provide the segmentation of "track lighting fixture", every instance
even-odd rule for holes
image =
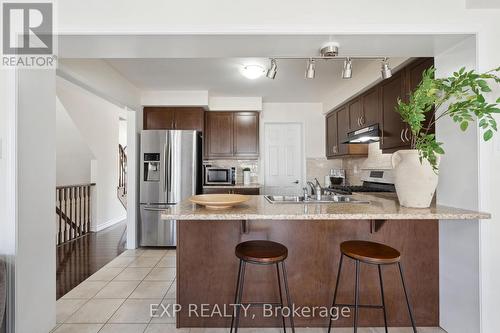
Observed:
[[[386,79],[391,77],[392,75],[392,71],[387,61],[387,58],[385,58],[382,60],[381,67],[381,75],[383,79]]]
[[[277,72],[277,64],[275,59],[271,59],[271,66],[268,70],[266,74],[266,78],[267,77],[271,79],[275,79]]]
[[[307,65],[305,73],[305,78],[308,79],[313,79],[315,76],[315,64],[314,59],[309,59]]]
[[[350,79],[352,76],[352,61],[350,57],[347,57],[344,61],[343,65],[342,74],[342,78],[345,79]]]

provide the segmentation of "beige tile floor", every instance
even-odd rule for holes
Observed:
[[[175,271],[176,259],[176,254],[174,250],[151,250],[140,249],[126,251],[57,301],[57,326],[52,333],[208,333],[228,333],[228,329],[201,328],[183,329],[175,329],[175,318],[164,317],[158,318],[151,318],[149,312],[150,304],[160,304],[175,303],[176,291]],[[281,329],[266,328],[264,329],[239,329],[243,333],[279,333]],[[298,328],[296,333],[324,333],[327,329],[317,328]],[[361,333],[384,333],[383,328],[364,328],[357,330]],[[419,333],[446,333],[438,328],[420,328]],[[390,328],[389,333],[412,333],[410,328]],[[352,332],[352,328],[334,329],[334,333],[345,333]]]

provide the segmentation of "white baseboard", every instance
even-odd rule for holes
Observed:
[[[103,223],[100,224],[91,228],[91,231],[96,232],[103,230],[127,219],[127,216],[122,216],[124,217],[121,217],[109,220],[107,222]]]

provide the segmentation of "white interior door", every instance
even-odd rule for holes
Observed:
[[[264,126],[264,176],[265,194],[276,194],[291,195],[300,193],[303,185],[303,170],[304,164],[302,124],[298,123],[266,123]]]

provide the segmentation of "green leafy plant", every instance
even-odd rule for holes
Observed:
[[[437,173],[438,167],[438,155],[444,154],[443,143],[436,140],[435,134],[429,133],[437,121],[448,116],[458,125],[462,131],[466,131],[470,123],[477,120],[479,128],[483,130],[483,139],[486,141],[490,140],[497,129],[497,124],[493,115],[500,112],[498,105],[500,98],[494,103],[488,103],[483,94],[491,92],[490,83],[500,84],[499,68],[483,73],[477,73],[473,70],[469,71],[463,68],[456,72],[450,77],[438,79],[434,77],[435,69],[431,68],[423,72],[422,80],[414,92],[410,94],[407,103],[399,99],[396,110],[401,116],[403,121],[408,124],[411,131],[411,148],[418,150],[420,161],[427,159]]]

